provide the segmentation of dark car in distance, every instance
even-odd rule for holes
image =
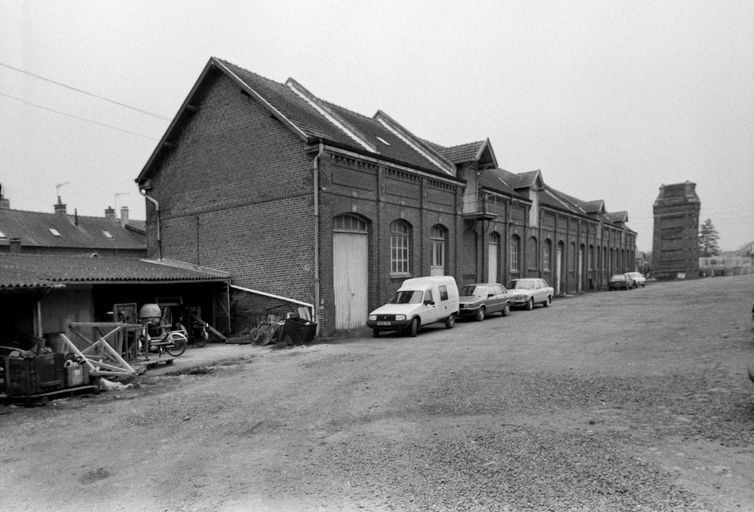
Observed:
[[[501,313],[502,316],[507,316],[510,311],[510,301],[512,294],[504,287],[500,284],[494,283],[475,283],[464,285],[459,291],[459,317],[473,317],[479,321],[494,313]]]
[[[634,287],[634,283],[629,274],[625,273],[621,274],[615,274],[611,276],[608,282],[608,287],[609,291],[621,289],[628,290]]]

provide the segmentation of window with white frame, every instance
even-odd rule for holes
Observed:
[[[410,273],[410,268],[409,261],[410,253],[409,249],[410,245],[410,227],[407,222],[400,220],[392,223],[390,229],[390,244],[391,254],[390,258],[391,264],[391,274],[402,275],[406,275]]]

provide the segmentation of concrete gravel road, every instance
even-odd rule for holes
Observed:
[[[458,322],[454,328],[428,327],[415,339],[392,334],[373,340],[365,330],[309,346],[286,349],[243,346],[243,358],[177,375],[145,376],[136,389],[58,401],[39,408],[0,407],[0,487],[0,510],[153,510],[157,511],[274,510],[500,510],[648,510],[715,511],[754,510],[754,386],[746,376],[746,366],[754,361],[754,332],[749,315],[754,297],[754,275],[667,283],[649,283],[645,289],[590,294],[555,301],[552,306],[474,322]]]

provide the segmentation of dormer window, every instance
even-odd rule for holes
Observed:
[[[48,228],[50,233],[55,236],[57,237],[61,237],[62,236],[58,230],[54,228]]]
[[[102,231],[102,232],[105,237],[108,238],[113,238],[113,236],[109,231],[105,230]]]

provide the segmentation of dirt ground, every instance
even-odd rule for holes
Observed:
[[[458,322],[454,328],[428,327],[416,338],[389,336],[372,339],[366,331],[304,347],[281,349],[247,346],[250,356],[238,363],[206,367],[184,375],[141,378],[138,388],[58,401],[39,408],[0,406],[0,510],[152,510],[156,511],[315,510],[654,510],[729,511],[754,510],[754,385],[746,376],[747,365],[754,364],[754,331],[751,317],[754,281],[754,275],[683,282],[649,283],[645,289],[597,293],[557,300],[551,306],[475,322]]]

